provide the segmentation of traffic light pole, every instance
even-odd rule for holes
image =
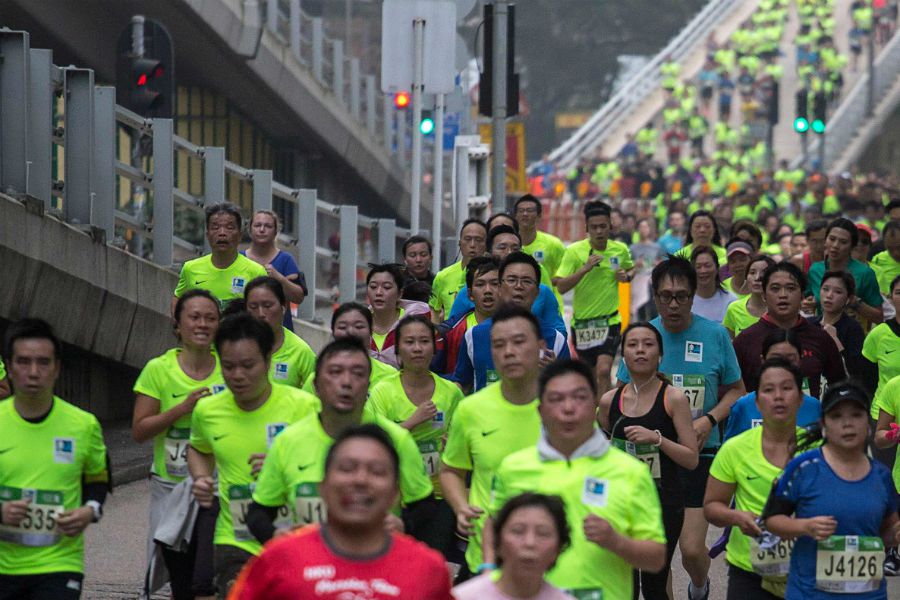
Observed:
[[[492,209],[494,213],[507,211],[506,202],[505,178],[506,156],[506,134],[507,80],[507,27],[508,11],[507,0],[495,0],[493,6],[492,113],[492,149],[493,153],[492,168]]]
[[[132,30],[132,54],[137,58],[143,57],[145,52],[144,37],[145,20],[143,15],[134,15],[131,20]],[[140,222],[145,222],[143,217],[145,192],[144,187],[132,182],[132,194],[134,217]],[[142,160],[141,151],[141,132],[132,129],[131,138],[132,150],[131,154],[132,166],[140,168]],[[143,237],[139,230],[135,230],[133,241],[133,251],[136,256],[143,257]]]
[[[422,167],[422,135],[419,125],[421,119],[423,98],[424,60],[424,31],[425,23],[424,19],[418,18],[413,21],[414,38],[413,89],[413,121],[412,134],[413,138],[412,161],[411,196],[410,228],[413,235],[420,230],[420,214]]]
[[[826,133],[823,133],[819,135],[818,157],[819,169],[824,172],[825,170],[825,151]]]
[[[806,131],[800,133],[801,138],[802,150],[802,163],[801,168],[806,169],[809,163],[808,148],[808,137]]]
[[[432,253],[432,272],[436,273],[440,270],[441,226],[443,183],[443,138],[445,103],[445,94],[436,94],[435,101],[434,162],[433,191],[432,222],[432,239],[434,251]]]

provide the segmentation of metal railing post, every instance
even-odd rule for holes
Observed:
[[[316,79],[321,83],[325,83],[323,76],[324,32],[323,22],[320,17],[312,18],[313,32],[312,42],[313,62],[313,73]]]
[[[267,20],[267,27],[271,32],[276,33],[278,32],[278,22],[279,0],[267,0]]]
[[[339,253],[339,287],[340,299],[342,303],[356,300],[356,277],[358,246],[358,208],[354,205],[343,205],[339,207],[340,224],[339,229],[340,236]]]
[[[300,4],[300,0],[290,0],[289,9],[290,47],[293,54],[298,61],[302,63],[301,13]]]
[[[174,161],[173,120],[158,118],[153,120],[153,163],[154,167],[153,178],[153,261],[161,266],[170,267],[173,262],[174,224]]]
[[[116,100],[115,87],[109,86],[96,86],[95,91],[94,116],[93,174],[93,195],[91,205],[91,223],[105,231],[107,242],[112,241],[115,235],[115,164],[116,156],[115,152],[116,132],[115,109]]]
[[[273,175],[271,170],[253,170],[253,179],[252,183],[253,187],[253,211],[264,210],[272,210],[272,189]]]
[[[66,68],[64,74],[65,120],[64,146],[65,152],[63,209],[66,221],[89,225],[91,216],[92,170],[94,139],[94,72],[88,69]]]
[[[393,219],[377,219],[378,248],[378,261],[380,264],[394,262],[396,258],[396,221]]]
[[[26,193],[43,201],[46,208],[50,208],[51,204],[52,157],[53,149],[53,124],[52,120],[53,110],[52,51],[47,49],[30,49],[29,82],[28,123],[27,127],[29,140],[27,172]]]
[[[340,40],[332,40],[332,64],[333,68],[332,77],[332,85],[334,94],[338,101],[342,105],[346,103],[346,99],[344,91],[344,55],[343,42]]]
[[[352,58],[350,61],[350,108],[351,114],[355,120],[359,121],[361,118],[361,114],[360,99],[361,101],[360,86],[361,82],[360,77],[360,63],[358,58]]]
[[[18,192],[26,192],[26,177],[28,154],[28,121],[27,114],[29,95],[29,33],[22,31],[1,31],[0,37],[0,104],[0,180],[3,190],[10,188]]]
[[[317,277],[317,220],[316,189],[300,189],[298,196],[294,227],[298,240],[298,261],[300,270],[304,273],[309,295],[299,307],[299,316],[304,319],[311,320],[315,317]]]
[[[383,123],[384,147],[389,154],[394,152],[393,151],[392,128],[393,120],[392,110],[393,106],[391,99],[388,94],[383,94],[383,101],[384,108],[383,117]]]
[[[225,158],[225,153],[224,148],[218,147],[206,147],[204,150],[204,193],[203,198],[205,206],[225,201],[225,170],[224,166]]]
[[[365,88],[366,126],[369,133],[373,138],[376,136],[376,110],[375,75],[367,75],[365,79]]]

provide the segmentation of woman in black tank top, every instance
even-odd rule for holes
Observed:
[[[668,600],[666,586],[672,557],[680,535],[684,517],[683,495],[677,472],[677,466],[693,470],[698,464],[698,454],[688,400],[681,391],[670,385],[658,371],[663,349],[661,336],[657,329],[647,322],[629,324],[622,337],[622,356],[633,382],[603,394],[597,416],[600,424],[615,446],[647,464],[657,486],[662,507],[663,524],[667,541],[667,559],[665,568],[658,573],[635,572],[635,599],[641,592],[646,600]]]

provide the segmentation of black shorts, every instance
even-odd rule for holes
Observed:
[[[579,359],[593,369],[596,364],[597,357],[602,355],[615,356],[621,341],[621,324],[610,325],[606,340],[603,344],[595,347],[584,350],[575,349]],[[570,330],[571,340],[576,340],[574,325]]]
[[[689,470],[679,467],[679,477],[682,488],[685,508],[702,508],[705,494],[705,490],[711,465],[713,460],[714,449],[704,448],[700,455],[697,467],[693,470]]]
[[[0,600],[76,600],[80,598],[83,579],[83,574],[71,572],[57,572],[34,575],[0,575]]]
[[[707,100],[713,98],[714,88],[711,86],[702,86],[700,93],[702,98]]]

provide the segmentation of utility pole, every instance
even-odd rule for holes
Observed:
[[[508,0],[495,0],[493,6],[492,114],[492,182],[491,187],[493,212],[506,212],[505,170],[506,166],[506,126],[507,90],[507,63],[510,57],[507,56],[507,34]]]
[[[135,58],[143,57],[145,52],[144,37],[145,18],[141,15],[134,15],[131,20],[132,30],[132,53]],[[145,188],[132,182],[132,199],[134,216],[140,224],[144,222]],[[132,148],[131,157],[132,166],[142,170],[141,133],[136,130],[132,130],[131,137]],[[134,254],[139,257],[144,257],[143,244],[143,237],[139,230],[135,230],[132,240]]]
[[[440,268],[441,229],[442,219],[443,169],[443,147],[445,100],[445,94],[438,93],[435,97],[434,161],[433,184],[432,229],[432,239],[434,251],[432,253],[432,272],[437,272]]]
[[[421,120],[424,82],[424,37],[425,19],[418,18],[413,21],[414,34],[413,97],[412,135],[413,139],[412,160],[410,228],[413,235],[420,230],[420,212],[422,169],[422,135],[419,126]]]

